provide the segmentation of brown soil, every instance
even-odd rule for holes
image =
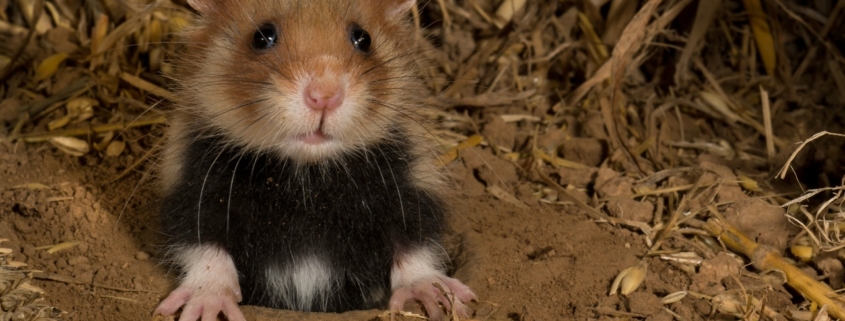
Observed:
[[[671,316],[661,310],[660,296],[692,287],[704,293],[719,293],[732,285],[720,281],[739,270],[740,262],[724,254],[707,261],[698,274],[683,265],[674,265],[655,257],[647,259],[651,270],[640,290],[627,297],[607,295],[613,279],[621,270],[634,265],[646,251],[643,237],[638,233],[590,220],[573,206],[545,204],[533,197],[531,183],[516,181],[516,167],[480,149],[464,150],[464,162],[454,163],[450,170],[456,178],[456,198],[450,238],[462,251],[457,257],[457,276],[468,283],[479,295],[475,318],[483,320],[535,320],[592,319],[611,311],[630,311],[633,315],[668,320]],[[69,312],[67,320],[149,320],[156,303],[167,294],[173,280],[166,269],[157,263],[157,245],[162,239],[157,231],[156,198],[151,184],[141,172],[116,182],[109,182],[118,171],[134,160],[130,157],[116,158],[88,156],[76,158],[44,145],[11,144],[3,140],[0,146],[0,197],[0,235],[11,239],[10,247],[17,251],[16,258],[60,281],[38,279],[35,284],[45,289],[49,300],[58,307]],[[256,320],[285,319],[319,320],[372,319],[385,314],[382,310],[335,315],[283,312],[264,309],[246,309],[248,316]],[[504,201],[493,198],[473,172],[484,162],[493,175],[479,173],[479,177],[495,180],[517,198]],[[710,306],[707,301],[689,298],[668,307],[686,318],[710,314]],[[789,298],[782,289],[769,293],[768,307],[789,305]],[[39,247],[77,240],[78,246],[51,254]],[[624,177],[609,178],[615,187],[624,186]],[[633,213],[619,215],[637,216],[637,206],[622,206]],[[597,187],[605,175],[599,172]],[[613,193],[599,188],[599,193]]]

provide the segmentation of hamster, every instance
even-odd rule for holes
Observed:
[[[200,14],[199,22],[181,35],[185,47],[176,57],[178,94],[159,173],[164,193],[160,211],[163,229],[168,237],[166,258],[183,272],[178,285],[154,311],[167,317],[182,309],[180,321],[215,320],[221,312],[230,321],[244,320],[237,303],[293,310],[336,312],[372,308],[401,310],[407,302],[420,302],[432,320],[443,320],[446,310],[469,315],[467,303],[477,298],[470,287],[444,273],[448,258],[440,245],[447,212],[442,175],[438,169],[432,141],[420,115],[427,92],[420,78],[415,32],[408,16],[415,0],[251,0],[187,0]]]

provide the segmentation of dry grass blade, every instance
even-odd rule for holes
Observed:
[[[446,153],[440,157],[439,165],[442,164],[447,164],[453,161],[458,158],[460,152],[465,149],[477,146],[483,142],[483,137],[480,135],[474,135],[467,138],[455,146],[446,151]]]
[[[484,93],[476,96],[458,99],[443,97],[439,97],[436,99],[430,99],[430,102],[435,105],[441,105],[446,108],[452,108],[456,106],[488,107],[493,106],[503,106],[527,99],[534,95],[537,92],[534,90],[526,90],[515,95],[508,93]]]
[[[621,0],[613,0],[611,3],[604,32],[602,36],[602,41],[606,44],[611,45],[616,44],[622,34],[623,30],[633,17],[637,10],[637,3],[631,1]]]
[[[773,132],[771,114],[771,108],[770,104],[768,91],[767,91],[760,87],[760,93],[765,132],[767,157],[771,160],[775,155],[774,133]]]
[[[686,291],[680,291],[672,293],[671,293],[667,295],[661,299],[661,303],[665,304],[669,304],[674,303],[680,301],[687,296],[688,292]]]
[[[0,80],[5,80],[9,76],[16,66],[16,62],[20,59],[26,50],[28,44],[32,42],[36,34],[36,28],[30,28],[26,37],[26,40],[21,44],[19,48],[11,57],[6,65],[0,73]],[[36,0],[34,10],[35,14],[30,21],[29,25],[35,25],[34,21],[39,20],[44,10],[44,0]]]
[[[120,76],[123,80],[127,82],[140,89],[153,94],[160,97],[173,101],[175,96],[169,91],[144,80],[139,77],[123,72]]]
[[[78,241],[68,241],[70,242],[65,242],[58,244],[55,245],[47,249],[46,253],[52,254],[60,251],[67,250],[76,246],[77,246],[82,243]]]
[[[2,302],[2,311],[0,315],[5,320],[23,320],[56,321],[66,318],[66,313],[48,304],[43,298],[44,292],[43,290],[30,284],[34,272],[25,269],[26,265],[19,262],[10,261],[11,256],[11,251],[5,248],[0,256],[0,302]]]
[[[69,284],[80,285],[90,285],[99,288],[121,292],[155,293],[156,291],[132,289],[110,286],[88,281],[78,280],[71,277],[56,274],[52,273],[42,272],[33,272],[33,278],[42,280],[46,280],[65,283]]]
[[[63,88],[48,98],[34,102],[28,105],[21,106],[19,111],[22,113],[33,114],[39,114],[50,106],[55,104],[75,95],[80,92],[86,91],[91,85],[87,77],[83,77],[76,80],[68,86]]]
[[[757,47],[768,75],[773,76],[775,71],[776,55],[772,33],[767,17],[759,0],[743,0],[747,14],[748,14]]]
[[[790,155],[789,159],[785,163],[781,170],[779,171],[778,176],[780,179],[784,179],[792,162],[800,151],[809,143],[823,136],[828,135],[834,136],[841,137],[845,138],[845,134],[831,133],[832,132],[822,131],[801,142],[794,152]]]
[[[57,53],[43,60],[36,69],[36,73],[34,79],[36,81],[43,80],[55,74],[59,69],[59,65],[67,59],[68,55],[65,53]]]
[[[107,183],[110,184],[120,180],[124,178],[131,173],[137,170],[137,168],[146,163],[154,154],[158,152],[161,147],[161,143],[163,142],[163,136],[141,157],[125,169],[114,178]]]
[[[566,189],[555,182],[539,169],[537,169],[537,174],[551,187],[556,190],[567,200],[573,203],[583,210],[593,219],[599,222],[606,222],[615,225],[619,225],[635,227],[647,234],[651,234],[652,228],[646,223],[622,219],[608,216],[592,207],[591,207],[578,198],[574,196],[568,191]]]
[[[35,133],[23,135],[19,138],[27,142],[38,142],[48,140],[52,138],[67,136],[89,136],[96,133],[103,133],[122,130],[130,128],[141,127],[158,124],[162,124],[166,123],[166,118],[162,116],[150,118],[141,119],[128,123],[120,123],[101,125],[88,128],[79,128],[63,130],[46,133]]]
[[[512,204],[517,207],[523,209],[527,209],[531,208],[523,202],[518,199],[517,198],[500,187],[496,185],[491,186],[487,187],[486,191],[498,199],[499,199]]]
[[[494,22],[498,28],[503,28],[513,17],[514,13],[522,9],[526,2],[526,0],[504,0],[500,5],[497,10],[495,14],[495,18]]]
[[[687,75],[691,57],[704,45],[704,38],[711,25],[717,18],[716,14],[721,7],[722,0],[712,0],[710,1],[699,1],[696,15],[692,29],[688,40],[685,45],[677,64],[675,78],[675,83],[683,83],[690,77]]]

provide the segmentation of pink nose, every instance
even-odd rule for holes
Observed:
[[[342,104],[344,97],[344,90],[338,83],[312,82],[306,87],[304,95],[306,105],[310,108],[315,110],[334,109],[338,108]]]

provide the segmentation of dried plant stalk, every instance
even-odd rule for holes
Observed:
[[[786,275],[787,283],[805,297],[819,304],[828,306],[828,312],[836,318],[845,319],[845,307],[841,304],[842,298],[831,288],[827,285],[817,281],[786,261],[777,251],[769,246],[759,244],[750,239],[723,218],[711,218],[704,227],[708,232],[717,237],[730,249],[741,253],[747,256],[758,270],[780,270]],[[838,302],[832,298],[839,298]]]

